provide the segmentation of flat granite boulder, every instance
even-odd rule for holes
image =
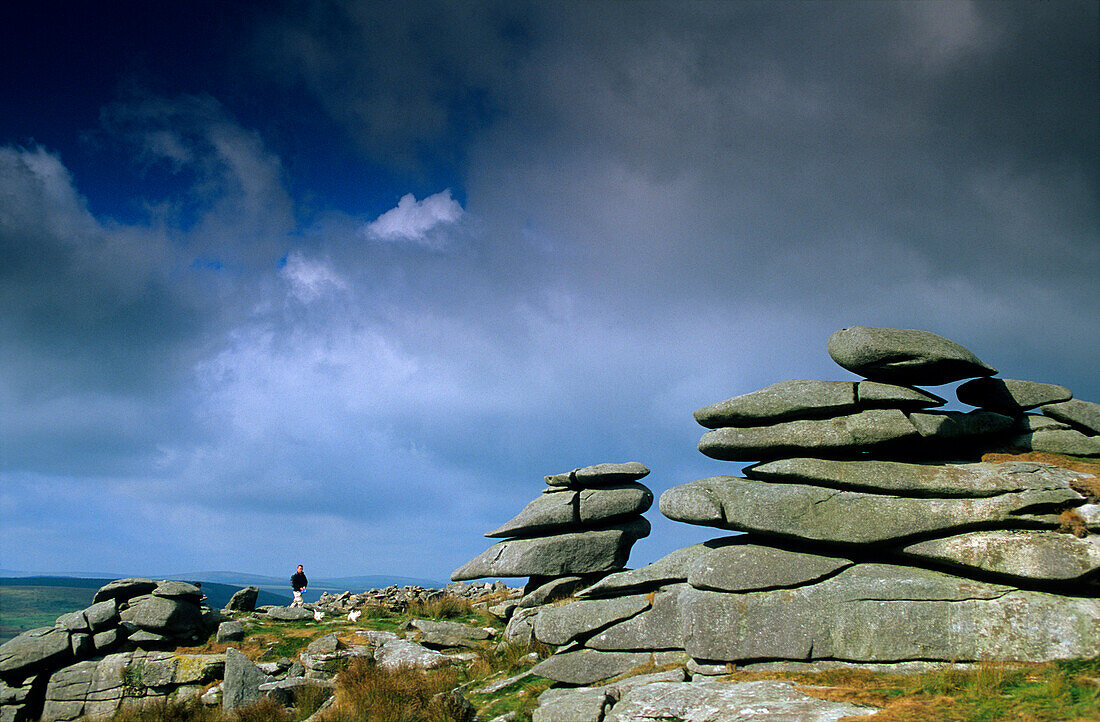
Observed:
[[[627,483],[594,488],[585,488],[578,493],[578,506],[579,520],[582,525],[589,526],[628,516],[642,514],[650,508],[654,498],[652,492],[643,485],[635,483]]]
[[[521,599],[515,603],[516,608],[530,608],[545,605],[571,596],[578,590],[590,585],[593,579],[601,575],[573,575],[553,578],[546,582],[538,585],[529,591],[525,591]]]
[[[699,409],[694,412],[694,418],[701,425],[708,428],[716,428],[728,426],[756,426],[792,419],[840,415],[853,412],[857,408],[855,383],[850,382],[795,379],[779,382],[759,390],[722,401]]]
[[[127,578],[112,581],[98,590],[93,597],[93,604],[109,599],[117,599],[122,602],[135,597],[151,593],[159,584],[151,579],[141,578]]]
[[[1073,428],[1068,424],[1049,417],[1037,414],[1025,414],[1016,418],[1016,424],[1013,431],[1020,433],[1028,433],[1041,430],[1064,429],[1068,429]]]
[[[604,722],[662,722],[666,720],[690,720],[694,722],[739,722],[758,719],[791,722],[836,722],[845,717],[874,715],[880,708],[833,701],[808,695],[804,684],[774,680],[759,680],[747,682],[704,681],[698,682],[658,682],[636,687],[627,692],[604,718]]]
[[[296,621],[314,619],[314,613],[309,609],[302,607],[288,607],[272,607],[267,609],[266,614],[267,618],[279,621]]]
[[[746,542],[726,546],[710,550],[696,559],[690,570],[687,582],[695,588],[731,592],[740,591],[745,592],[799,586],[819,580],[854,564],[848,559],[793,551]]]
[[[571,526],[577,524],[577,491],[561,491],[542,495],[529,503],[514,517],[497,528],[483,535],[490,538],[497,538],[519,536],[525,534],[534,534],[550,530]]]
[[[649,534],[649,523],[642,516],[630,521],[606,527],[542,537],[508,540],[498,543],[453,572],[451,580],[458,581],[489,577],[547,577],[582,574],[615,570],[624,566],[633,543]]]
[[[65,661],[71,656],[70,635],[67,630],[54,627],[42,627],[29,630],[0,645],[0,674],[7,678],[15,678],[29,675],[37,671],[55,666],[59,663]]]
[[[616,572],[605,577],[598,582],[576,593],[576,598],[590,598],[615,596],[626,593],[649,591],[658,587],[687,580],[689,572],[696,560],[711,550],[730,544],[738,544],[743,542],[743,536],[732,536],[719,538],[677,550],[642,568]]]
[[[956,390],[956,395],[960,402],[974,406],[1015,414],[1042,406],[1067,401],[1073,398],[1072,392],[1067,388],[1059,385],[1020,380],[985,377],[971,380],[959,386]]]
[[[687,584],[677,584],[659,590],[646,597],[652,596],[652,606],[641,613],[611,626],[595,634],[584,642],[585,647],[603,651],[682,650],[684,646],[684,636],[681,609],[681,595],[687,588]]]
[[[574,488],[586,488],[624,483],[636,481],[648,475],[650,471],[647,466],[639,462],[626,462],[624,463],[603,463],[576,469],[562,474],[549,475],[545,477],[546,483],[551,486],[570,486]]]
[[[996,522],[1012,522],[1017,515],[1045,507],[1056,509],[1066,505],[1083,503],[1085,499],[1071,489],[1063,489],[1011,492],[984,498],[914,498],[838,490],[795,484],[770,484],[724,475],[695,481],[669,489],[661,495],[659,507],[663,515],[673,520],[731,530],[846,544],[864,544],[893,541],[934,532],[959,531]]]
[[[734,594],[686,588],[681,598],[686,650],[694,659],[715,662],[738,662],[744,660],[830,660],[880,662],[915,660],[973,661],[1038,661],[1094,657],[1100,654],[1100,600],[1024,591],[1008,586],[983,583],[918,568],[876,564],[858,564],[820,583],[800,588],[748,594]]]
[[[1076,456],[1093,457],[1100,457],[1100,436],[1088,436],[1074,429],[1042,429],[1016,436],[1011,439],[1011,446],[1030,451],[1063,454]]]
[[[923,390],[910,387],[865,380],[858,382],[856,389],[857,402],[860,408],[894,408],[909,410],[941,406],[945,404],[947,400]]]
[[[544,494],[529,503],[517,516],[484,536],[492,538],[530,536],[594,525],[625,517],[644,513],[653,503],[653,493],[642,484],[628,483],[574,491],[566,491]]]
[[[582,648],[558,652],[534,666],[531,670],[532,674],[568,685],[588,685],[610,679],[640,667],[649,665],[660,666],[675,664],[686,664],[688,658],[681,652],[606,652]]]
[[[650,602],[645,595],[632,595],[605,599],[582,600],[542,608],[535,621],[534,628],[535,637],[541,642],[558,646],[566,644],[580,637],[619,621],[632,617],[649,608]]]
[[[1074,581],[1100,570],[1100,538],[1093,536],[1080,539],[1072,535],[1046,531],[1020,530],[996,530],[973,532],[949,537],[928,540],[905,547],[903,552],[915,558],[929,559],[963,567],[969,567],[1018,578],[1047,581]]]
[[[1076,399],[1043,406],[1041,410],[1044,415],[1080,428],[1091,434],[1100,434],[1100,404]]]
[[[904,385],[939,385],[970,378],[995,375],[997,371],[983,362],[966,348],[939,335],[919,330],[856,326],[835,331],[828,339],[827,348],[830,357],[843,368],[871,380]]]
[[[180,581],[161,581],[151,593],[155,596],[171,598],[187,599],[197,603],[202,599],[203,594],[200,588],[196,585]]]
[[[146,631],[167,635],[188,633],[202,628],[202,619],[200,607],[193,601],[177,598],[172,598],[149,595],[145,595],[131,600],[129,607],[120,613],[122,621],[129,622]]]
[[[947,497],[989,497],[1011,491],[1070,489],[1070,481],[1080,477],[1081,473],[1048,464],[1029,462],[942,464],[924,464],[871,460],[836,460],[796,457],[758,464],[745,469],[744,473],[751,479],[778,483],[803,483],[818,486],[912,496]]]
[[[922,437],[946,441],[968,440],[978,437],[1007,433],[1015,426],[1014,418],[996,412],[979,410],[970,412],[942,411],[913,412],[907,417]]]
[[[711,458],[734,461],[749,461],[815,453],[853,453],[883,444],[918,437],[917,429],[900,409],[873,409],[848,415],[816,420],[799,420],[782,422],[766,426],[718,428],[704,433],[698,445],[698,450]]]
[[[447,656],[411,641],[399,638],[387,641],[377,648],[374,653],[375,660],[381,668],[392,670],[402,668],[423,669],[432,669],[449,664],[451,660]]]

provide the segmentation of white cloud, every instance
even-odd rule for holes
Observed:
[[[429,234],[440,226],[454,224],[465,214],[460,204],[451,197],[451,191],[447,189],[418,201],[413,194],[409,193],[402,197],[396,207],[384,213],[364,228],[365,233],[371,237],[389,241],[411,241],[431,246],[436,245],[431,240]]]
[[[307,258],[299,252],[292,252],[287,257],[285,263],[279,273],[290,284],[292,293],[303,303],[309,303],[332,291],[347,289],[347,281],[324,261]]]

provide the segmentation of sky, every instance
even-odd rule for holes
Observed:
[[[829,333],[852,324],[925,329],[959,342],[1007,377],[1060,383],[1085,400],[1100,401],[1100,53],[1096,2],[325,2],[321,0],[115,2],[45,0],[4,5],[0,22],[0,569],[149,576],[205,569],[288,575],[299,562],[319,577],[392,574],[439,580],[490,545],[484,537],[540,493],[545,475],[606,461],[642,461],[655,496],[677,484],[740,469],[700,455],[694,409],[789,378],[854,379],[825,353]],[[664,519],[653,506],[653,534],[633,547],[631,567],[721,533]]]

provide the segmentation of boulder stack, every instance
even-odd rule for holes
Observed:
[[[660,511],[673,520],[742,533],[679,550],[644,568],[611,574],[576,594],[578,601],[542,609],[530,623],[538,640],[563,647],[534,672],[567,684],[594,683],[627,666],[680,653],[694,671],[723,670],[727,664],[825,660],[864,663],[1088,658],[1100,655],[1100,536],[1100,465],[1072,459],[987,454],[994,451],[1041,450],[1100,457],[1100,406],[1076,400],[1065,387],[992,378],[998,372],[958,344],[924,331],[859,327],[837,331],[827,346],[835,362],[864,378],[859,381],[789,380],[697,410],[694,418],[706,428],[698,450],[715,459],[756,463],[737,476],[715,476],[671,488],[660,497]],[[964,381],[957,398],[978,408],[970,412],[934,410],[946,400],[916,387]],[[1047,445],[1056,435],[1066,446]]]
[[[185,582],[130,578],[112,581],[95,592],[92,605],[81,611],[61,615],[53,627],[32,628],[0,646],[0,719],[37,718],[47,694],[47,684],[59,690],[67,684],[54,683],[51,678],[68,666],[89,661],[81,670],[85,672],[95,668],[89,660],[98,659],[111,652],[164,649],[201,640],[221,618],[202,604],[203,595],[199,587]]]
[[[452,581],[492,577],[530,577],[526,591],[541,599],[551,593],[566,594],[606,574],[624,568],[634,542],[650,534],[649,522],[641,516],[653,503],[652,491],[637,481],[650,473],[646,465],[636,462],[599,464],[545,477],[546,485],[542,494],[511,519],[484,536],[504,539],[453,572]]]

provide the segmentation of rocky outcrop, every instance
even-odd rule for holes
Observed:
[[[649,534],[650,524],[641,516],[652,504],[653,494],[637,481],[649,473],[649,469],[639,462],[607,463],[576,469],[567,473],[547,476],[544,493],[526,506],[519,514],[485,536],[504,539],[453,572],[452,579],[457,581],[487,577],[531,577],[533,589],[553,579],[568,576],[601,575],[624,567],[633,543]]]
[[[182,655],[169,652],[151,652],[136,651],[113,653],[101,658],[79,662],[59,670],[50,676],[40,718],[45,722],[55,722],[89,718],[109,717],[124,706],[197,698],[209,683],[222,678],[225,667],[225,655]]]
[[[7,687],[24,691],[17,695],[6,695],[0,702],[0,714],[15,718],[35,719],[41,712],[49,719],[74,719],[66,716],[84,703],[75,690],[81,690],[84,679],[90,684],[104,674],[98,666],[113,654],[142,654],[141,650],[154,650],[171,648],[203,639],[216,625],[220,618],[202,603],[203,595],[197,586],[183,582],[131,578],[113,581],[96,592],[89,608],[60,616],[54,626],[27,631],[0,646],[0,680]],[[102,691],[90,693],[92,701],[98,703],[122,698]]]
[[[609,678],[648,654],[684,654],[695,668],[762,662],[830,660],[869,664],[921,661],[1044,660],[1100,656],[1100,552],[1097,495],[1100,465],[1055,464],[995,452],[1055,449],[1081,456],[1100,456],[1100,430],[1094,407],[1057,385],[995,378],[996,371],[959,344],[923,331],[858,327],[833,333],[827,351],[842,366],[866,378],[858,382],[790,380],[698,409],[694,417],[706,429],[698,449],[715,459],[755,462],[739,475],[714,476],[673,487],[660,496],[660,512],[674,520],[744,534],[722,537],[675,552],[641,569],[617,571],[576,592],[577,601],[538,608],[523,618],[535,639],[563,647],[536,670],[562,684],[583,685]],[[912,384],[942,384],[969,379],[957,389],[958,400],[976,406],[972,411],[940,411],[944,399]],[[607,713],[610,720],[630,708],[620,703]]]

